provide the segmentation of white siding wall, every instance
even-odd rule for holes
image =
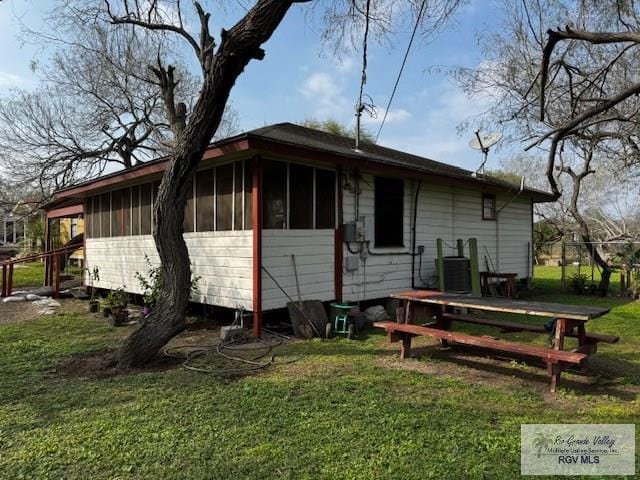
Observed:
[[[297,291],[293,267],[292,254],[295,257],[302,299],[307,300],[318,300],[327,301],[335,298],[334,279],[335,262],[334,257],[334,229],[323,229],[319,230],[264,230],[262,243],[263,247],[263,265],[293,300],[297,300]],[[263,292],[263,309],[267,310],[285,307],[288,299],[265,272],[262,272]]]
[[[481,192],[476,190],[422,183],[418,204],[416,246],[425,246],[425,252],[422,258],[421,278],[436,287],[435,278],[436,239],[441,238],[446,242],[445,255],[456,255],[456,239],[478,238],[479,270],[485,270],[485,257],[489,260],[492,270],[517,273],[519,277],[527,277],[531,273],[530,257],[528,253],[528,244],[531,240],[531,200],[525,197],[517,198],[499,213],[497,221],[482,221],[481,202]],[[344,271],[344,299],[353,301],[388,296],[391,292],[411,288],[411,255],[390,255],[386,256],[368,256],[366,261],[359,260],[359,268],[352,272]],[[374,215],[374,177],[364,174],[360,184],[359,216],[365,219],[371,247],[374,252],[409,252],[411,247],[411,226],[415,183],[411,181],[405,181],[404,223],[404,248],[373,249]],[[355,220],[354,194],[346,189],[343,193],[344,222]],[[506,194],[497,194],[497,209],[506,204],[513,196]],[[416,286],[423,285],[418,274],[418,257],[416,257]],[[345,247],[344,257],[354,256]],[[464,253],[468,255],[467,246]],[[351,246],[356,249],[358,244]]]
[[[411,255],[386,255],[384,256],[368,256],[365,262],[360,260],[358,269],[351,272],[345,271],[343,279],[343,299],[351,301],[362,300],[368,298],[379,298],[387,296],[391,293],[410,287]],[[404,248],[375,249],[373,235],[375,230],[374,213],[374,179],[372,175],[364,174],[360,180],[360,192],[358,217],[365,217],[366,228],[370,242],[370,247],[373,252],[410,252],[410,217],[412,193],[412,187],[410,182],[405,182],[404,213]],[[355,196],[351,191],[343,190],[343,218],[344,222],[354,221],[355,217]],[[345,246],[344,253],[345,263],[348,256],[354,256]],[[352,244],[351,249],[357,249],[359,244]]]
[[[224,232],[206,232],[188,233],[184,235],[189,251],[194,275],[200,277],[192,301],[233,308],[241,305],[250,310],[252,306],[252,231],[226,231]],[[148,269],[144,258],[145,252],[155,266],[159,261],[152,236],[139,236],[86,239],[86,260],[89,270],[98,265],[100,280],[95,286],[100,288],[113,289],[122,287],[133,293],[141,293],[140,285],[134,276],[136,272],[145,273]]]
[[[494,269],[526,277],[531,271],[528,244],[531,240],[530,198],[516,198],[499,214],[498,222],[481,220],[481,191],[422,183],[418,209],[417,246],[424,245],[421,277],[435,286],[436,239],[441,237],[450,247],[445,248],[445,255],[455,254],[456,238],[477,237],[481,270],[485,270],[485,257],[490,258]],[[194,301],[232,308],[242,305],[247,309],[252,309],[252,231],[231,231],[227,232],[202,232],[185,234],[195,275],[200,276]],[[263,230],[263,264],[292,298],[296,299],[297,295],[291,255],[296,255],[302,298],[326,301],[334,299],[334,231],[330,229],[317,230]],[[122,287],[133,293],[140,293],[140,287],[134,273],[148,270],[143,257],[146,252],[153,263],[159,262],[151,235],[130,237],[94,238],[86,240],[87,267],[99,266],[100,278],[97,287],[111,289]],[[411,288],[411,255],[406,255],[367,256],[366,261],[358,260],[358,269],[352,272],[343,271],[343,299],[352,301],[384,297],[395,291]],[[365,173],[360,183],[359,216],[365,218],[372,250],[376,252],[410,252],[414,182],[405,180],[404,223],[404,248],[375,249],[373,240],[374,224],[374,177]],[[263,271],[263,310],[285,307],[287,298]],[[343,190],[344,222],[355,220],[355,203],[353,192]],[[507,203],[512,196],[500,193],[497,197],[498,208]],[[416,257],[416,286],[422,285],[417,269],[419,261]],[[344,259],[352,255],[344,246]]]

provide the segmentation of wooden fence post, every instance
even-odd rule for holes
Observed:
[[[54,273],[54,285],[53,298],[58,299],[60,290],[60,263],[61,257],[60,259],[61,254],[54,254],[53,257],[54,269],[53,267]]]
[[[6,297],[7,289],[7,265],[3,265],[2,268],[2,286],[1,295],[2,297]]]
[[[437,271],[440,291],[444,292],[445,290],[444,265],[443,252],[443,240],[439,237],[437,240]]]
[[[482,297],[481,289],[479,269],[478,261],[477,238],[469,238],[469,251],[470,263],[471,279],[472,295],[475,297]]]
[[[457,253],[459,257],[464,257],[464,243],[462,239],[457,239]]]
[[[561,243],[561,289],[564,290],[566,289],[565,281],[565,277],[566,251],[565,243],[563,240]]]
[[[13,276],[14,264],[10,262],[8,269],[8,273],[7,290],[6,294],[8,297],[12,295],[13,281]]]

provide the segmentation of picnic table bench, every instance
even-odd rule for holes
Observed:
[[[574,365],[584,369],[588,357],[595,353],[599,342],[616,343],[620,337],[586,332],[585,324],[590,320],[597,318],[609,312],[606,308],[526,301],[498,298],[478,298],[465,295],[445,293],[437,291],[417,290],[398,293],[390,296],[403,302],[401,314],[396,322],[375,322],[374,326],[385,329],[388,333],[390,342],[401,341],[400,355],[403,359],[410,355],[412,337],[418,335],[429,336],[438,339],[445,347],[450,342],[531,357],[536,357],[546,363],[548,373],[551,378],[551,391],[554,392],[559,381],[561,372],[570,366]],[[503,332],[514,332],[527,331],[539,333],[549,333],[553,334],[553,347],[542,347],[483,336],[472,335],[452,330],[453,322],[470,323],[499,328]],[[518,314],[553,319],[553,328],[550,332],[546,326],[478,317],[471,315],[451,312],[453,307],[482,311]],[[416,325],[416,310],[421,307],[428,310],[434,321],[424,325]],[[571,350],[565,350],[565,337],[573,337],[578,339],[578,347]]]

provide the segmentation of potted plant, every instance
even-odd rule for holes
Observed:
[[[128,313],[127,308],[129,300],[129,295],[122,287],[110,292],[111,298],[111,316],[113,325],[120,325],[126,322],[128,317]]]
[[[112,314],[112,306],[114,305],[115,301],[114,295],[113,291],[109,291],[107,295],[103,300],[102,302],[102,306],[103,316],[106,318],[111,316]]]
[[[574,292],[579,295],[584,294],[587,281],[587,276],[582,274],[574,274],[570,280],[570,284]]]
[[[160,294],[162,283],[162,272],[159,266],[153,266],[147,254],[145,254],[145,261],[148,267],[148,270],[146,276],[136,271],[135,276],[139,283],[142,289],[143,303],[143,315],[146,319],[150,314]]]
[[[95,298],[96,290],[94,287],[95,282],[99,281],[99,270],[98,266],[94,266],[93,269],[84,268],[86,269],[90,292],[89,311],[91,313],[97,313],[99,310],[99,301]]]
[[[162,270],[160,266],[153,266],[148,256],[145,253],[145,261],[148,267],[146,275],[136,272],[135,276],[139,283],[142,289],[143,301],[143,315],[145,319],[149,316],[159,297],[160,296],[163,282],[162,274]],[[198,282],[201,277],[197,276],[192,276],[190,290],[193,294],[195,290]]]

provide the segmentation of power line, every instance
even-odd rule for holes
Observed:
[[[370,9],[370,0],[367,0],[366,4],[365,17],[365,26],[363,42],[363,56],[362,71],[358,103],[357,107],[358,109],[362,106],[362,101],[364,86],[366,83],[367,54],[368,36],[369,31]]]
[[[365,14],[365,26],[363,42],[363,54],[362,71],[358,101],[356,108],[356,132],[355,145],[356,151],[359,147],[360,137],[360,120],[362,112],[364,108],[362,103],[364,88],[366,81],[367,57],[367,51],[370,16],[370,6],[371,0],[367,0]]]
[[[400,80],[411,48],[424,11],[426,6],[427,1],[423,0],[419,11],[416,20],[407,48],[390,97],[386,107],[384,115],[376,136],[375,142],[377,143],[379,137],[386,120]]]

